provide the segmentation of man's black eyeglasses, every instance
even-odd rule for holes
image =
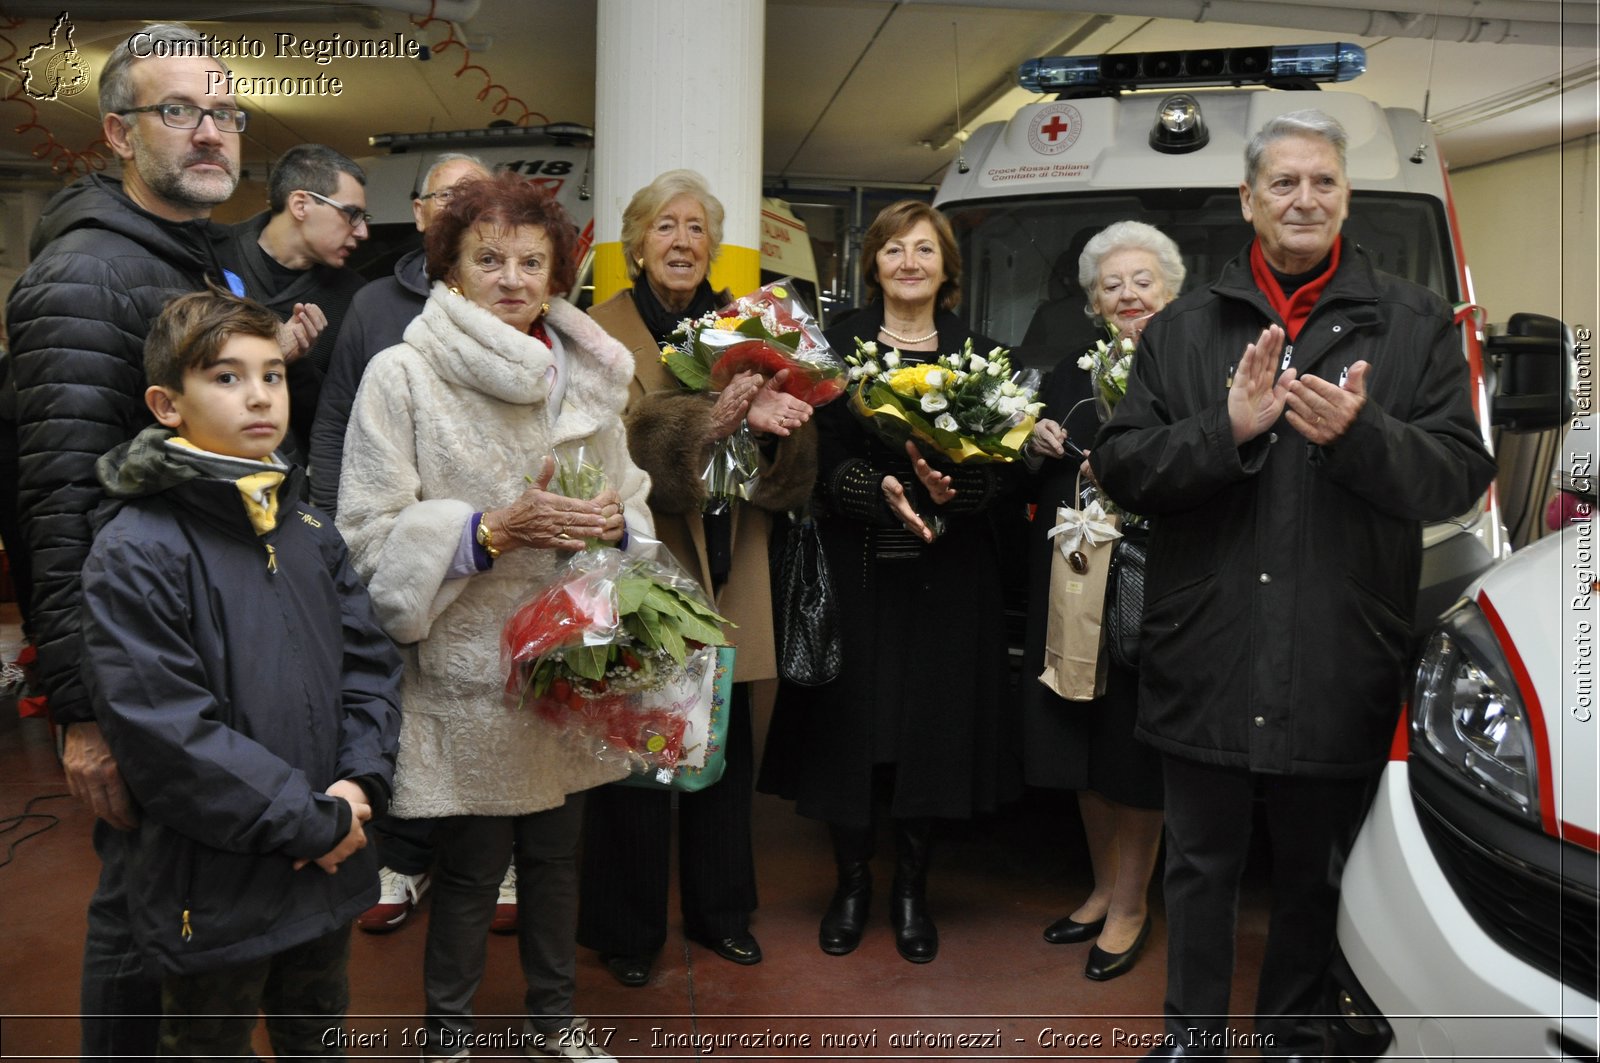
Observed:
[[[208,108],[187,104],[166,103],[128,108],[112,112],[119,116],[150,112],[158,114],[165,125],[171,128],[186,130],[198,128],[205,116],[210,116],[219,132],[241,133],[247,125],[248,113],[238,108]]]
[[[453,198],[457,191],[452,187],[447,187],[436,191],[418,195],[416,198],[420,201],[432,199],[437,199],[443,204],[449,203]]]
[[[352,228],[356,228],[365,223],[370,223],[374,217],[360,207],[343,204],[324,195],[309,190],[301,189],[301,191],[334,208],[342,214]]]

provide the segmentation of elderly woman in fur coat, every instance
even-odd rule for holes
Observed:
[[[809,407],[753,372],[736,378],[717,396],[685,391],[660,362],[660,346],[682,321],[731,302],[728,292],[714,292],[706,277],[721,244],[723,208],[697,172],[676,169],[662,174],[634,195],[623,214],[622,241],[634,285],[592,309],[590,315],[631,350],[634,360],[627,424],[631,452],[652,478],[650,501],[660,539],[737,626],[728,632],[738,649],[722,780],[702,792],[678,794],[680,892],[685,935],[733,963],[754,965],[763,956],[748,924],[757,902],[750,825],[754,756],[751,732],[751,681],[776,678],[767,548],[773,514],[802,506],[815,479],[816,440]],[[594,792],[588,801],[578,941],[598,951],[609,970],[625,986],[643,986],[666,939],[671,808],[668,794],[612,786]],[[761,444],[761,470],[754,496],[723,513],[703,513],[707,491],[701,479],[713,443],[728,436],[747,420]]]
[[[573,1012],[578,849],[583,791],[624,775],[626,769],[602,763],[534,714],[506,709],[498,642],[503,622],[556,575],[564,559],[590,537],[623,546],[652,534],[647,477],[630,459],[621,419],[635,365],[628,351],[558,295],[573,284],[574,227],[557,202],[512,173],[463,185],[425,236],[432,295],[399,344],[374,358],[355,399],[344,455],[337,519],[387,630],[404,649],[404,714],[392,812],[400,817],[437,817],[437,869],[424,963],[426,1057],[448,1058],[473,1028],[471,1000],[484,972],[486,940],[500,882],[514,848],[520,912],[518,951],[525,977],[528,1045],[558,1058],[604,1059]],[[591,501],[548,493],[554,448],[581,443],[604,470],[609,488]]]

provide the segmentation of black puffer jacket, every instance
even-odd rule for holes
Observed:
[[[143,344],[151,323],[172,297],[204,287],[208,276],[221,281],[210,243],[217,230],[208,221],[168,222],[140,209],[123,193],[120,181],[96,175],[80,180],[51,198],[30,244],[33,261],[12,290],[7,305],[12,384],[16,392],[19,451],[18,493],[24,533],[33,551],[32,629],[52,716],[60,724],[94,719],[77,676],[80,572],[91,541],[89,514],[103,497],[93,469],[98,458],[152,422],[144,401]]]
[[[280,486],[277,526],[258,536],[234,482],[202,477],[176,483],[161,441],[169,432],[154,427],[107,457],[106,480],[139,497],[119,509],[98,535],[83,570],[83,670],[98,719],[141,814],[140,828],[129,839],[128,889],[136,939],[166,970],[192,972],[250,962],[329,933],[377,901],[377,861],[371,847],[354,853],[331,877],[314,864],[294,870],[295,859],[313,860],[331,850],[350,828],[349,806],[323,792],[340,779],[360,781],[378,810],[388,796],[398,744],[400,661],[329,517],[301,503],[298,470]]]
[[[1292,345],[1292,366],[1333,382],[1358,359],[1368,361],[1367,402],[1346,436],[1330,447],[1311,446],[1284,421],[1241,447],[1233,445],[1226,404],[1230,375],[1247,344],[1278,319],[1252,280],[1247,252],[1231,262],[1215,285],[1179,299],[1152,320],[1137,350],[1129,392],[1099,436],[1090,459],[1099,481],[1120,505],[1154,517],[1141,648],[1139,735],[1164,751],[1209,763],[1276,773],[1355,776],[1382,763],[1400,706],[1421,562],[1421,524],[1468,511],[1492,480],[1496,469],[1480,438],[1472,408],[1467,367],[1445,303],[1427,290],[1376,270],[1364,253],[1346,241],[1340,267]]]
[[[392,276],[376,280],[357,292],[336,338],[308,444],[312,502],[330,514],[336,511],[344,443],[352,406],[367,365],[378,352],[400,343],[409,324],[422,310],[430,293],[424,252],[419,248],[398,259]]]

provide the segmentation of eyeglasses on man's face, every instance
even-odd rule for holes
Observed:
[[[419,201],[424,201],[432,199],[436,199],[442,205],[448,204],[456,194],[457,190],[453,187],[447,187],[431,192],[421,194],[416,197]]]
[[[218,132],[241,133],[246,127],[248,115],[244,110],[236,108],[206,108],[191,104],[163,103],[129,108],[112,112],[119,116],[141,113],[157,113],[164,124],[172,129],[189,130],[198,128],[205,117],[211,117]]]
[[[357,228],[364,224],[370,224],[374,217],[361,207],[344,204],[323,195],[310,190],[298,190],[335,209],[343,215],[348,223],[353,228]]]

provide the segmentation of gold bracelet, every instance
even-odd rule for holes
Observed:
[[[481,546],[492,561],[499,558],[500,552],[494,545],[492,532],[484,518],[480,517],[476,534],[476,541]]]

